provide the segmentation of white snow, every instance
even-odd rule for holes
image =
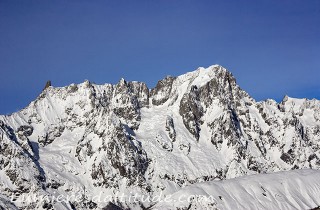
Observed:
[[[167,199],[173,202],[163,202],[156,205],[153,209],[165,210],[168,209],[185,208],[189,207],[191,198],[194,197],[195,199],[191,201],[191,209],[228,209],[232,210],[237,209],[255,210],[256,209],[310,209],[320,206],[320,171],[316,170],[309,170],[297,170],[286,172],[279,172],[271,174],[264,174],[244,176],[239,178],[232,179],[221,181],[214,181],[203,183],[195,184],[184,188],[171,195],[167,195]]]

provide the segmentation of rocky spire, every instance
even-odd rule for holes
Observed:
[[[51,86],[51,81],[49,79],[46,83],[46,84],[43,90],[44,90]]]

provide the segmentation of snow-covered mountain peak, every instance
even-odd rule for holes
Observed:
[[[62,204],[54,203],[56,209],[86,209],[89,204],[94,208],[101,208],[108,204],[94,202],[91,197],[97,194],[111,195],[113,202],[120,206],[139,209],[151,207],[157,203],[144,202],[136,203],[128,201],[117,202],[115,198],[116,192],[128,194],[132,192],[153,196],[160,194],[169,195],[187,186],[202,182],[229,179],[246,175],[305,168],[320,169],[320,104],[318,100],[295,99],[287,97],[280,103],[270,100],[257,102],[238,86],[232,74],[220,65],[214,65],[207,68],[201,68],[176,77],[168,76],[158,82],[155,88],[150,89],[142,82],[120,80],[117,84],[96,85],[88,81],[63,87],[55,87],[49,86],[26,108],[9,116],[0,116],[0,199],[13,196],[15,200],[14,204],[22,208],[33,208],[38,202],[21,203],[22,195],[68,195],[72,192],[83,195],[83,201]]]
[[[177,82],[178,84],[182,84],[187,81],[189,81],[190,84],[188,85],[190,86],[194,85],[200,87],[207,83],[208,82],[213,79],[219,79],[219,77],[222,77],[226,75],[232,76],[232,74],[223,67],[219,65],[213,65],[206,68],[202,67],[199,67],[197,70],[181,75],[177,77]]]

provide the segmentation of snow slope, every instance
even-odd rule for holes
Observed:
[[[182,189],[170,196],[170,199],[175,202],[165,202],[157,204],[153,209],[159,209],[163,210],[168,209],[186,208],[197,209],[256,209],[311,209],[320,206],[320,171],[316,170],[304,169],[306,170],[297,170],[286,172],[279,172],[271,174],[265,174],[245,176],[238,178],[220,181],[214,181],[195,184]]]

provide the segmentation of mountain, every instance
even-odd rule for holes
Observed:
[[[313,190],[309,192],[309,187],[313,184],[306,185],[300,184],[310,176],[310,180],[319,180],[320,156],[320,101],[286,97],[279,103],[273,100],[257,102],[238,86],[232,74],[220,65],[214,65],[207,68],[201,68],[177,77],[169,76],[159,81],[154,89],[149,89],[145,83],[133,81],[129,82],[122,79],[115,85],[110,84],[98,85],[88,81],[63,87],[52,87],[50,82],[38,97],[25,108],[20,111],[7,116],[0,116],[0,205],[5,209],[23,208],[21,209],[155,209],[165,207],[158,199],[142,199],[141,195],[153,198],[163,198],[183,192],[190,193],[196,189],[221,187],[221,194],[236,190],[225,186],[238,186],[237,182],[244,187],[254,181],[252,190],[258,186],[255,180],[262,180],[267,193],[280,192],[284,195],[295,191],[296,183],[301,187],[299,196],[303,194],[304,205],[291,205],[291,207],[312,208],[320,205],[320,182],[316,182]],[[280,176],[289,178],[286,186],[278,191],[267,188],[269,178],[271,187],[278,187],[274,179]],[[248,193],[254,197],[255,190],[249,191],[235,191],[235,193]],[[228,201],[224,206],[218,205],[219,208],[232,209]],[[268,209],[271,199],[262,206]],[[279,203],[278,208],[286,208],[290,204],[281,206]],[[140,195],[139,199],[131,199],[135,195]],[[309,169],[308,173],[303,170],[298,173],[299,169]],[[60,196],[64,201],[56,200]],[[269,173],[278,172],[276,176]]]

